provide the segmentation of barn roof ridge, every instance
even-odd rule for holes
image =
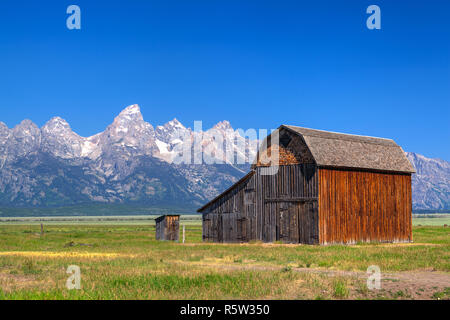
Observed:
[[[347,133],[340,132],[327,130],[319,129],[312,128],[299,126],[284,124],[280,125],[281,126],[291,127],[293,128],[304,129],[314,131],[329,133],[341,134],[344,135],[360,137],[364,137],[381,139],[386,140],[393,140],[389,138],[388,138],[372,136],[355,134]]]
[[[394,147],[398,146],[393,139],[380,137],[353,134],[331,131],[323,130],[296,126],[283,124],[279,127],[285,127],[303,135],[310,136],[319,137],[325,139],[343,140],[354,141],[359,141],[363,139],[368,139],[368,141],[364,141],[365,143],[380,144],[381,141],[384,142],[382,145],[388,145],[384,143],[389,142],[390,146]],[[311,131],[309,132],[300,132],[304,130]],[[328,135],[330,136],[323,136]]]

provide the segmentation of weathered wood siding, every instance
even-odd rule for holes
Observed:
[[[319,239],[318,230],[318,176],[316,166],[312,164],[298,164],[292,165],[279,166],[277,172],[273,174],[267,174],[270,168],[255,167],[255,174],[236,186],[226,194],[203,211],[203,237],[204,241],[225,242],[242,242],[252,240],[261,240],[267,242],[280,241],[295,243],[318,243]]]
[[[209,207],[203,213],[203,240],[215,242],[244,242],[253,239],[257,239],[256,222],[256,184],[255,174],[236,186],[226,194]]]
[[[179,241],[179,215],[168,215],[166,216],[162,216],[156,219],[156,240],[160,240]]]
[[[380,173],[376,172],[329,169],[320,168],[319,173],[319,238],[321,244],[336,243],[354,243],[360,241],[403,242],[412,241],[412,221],[411,174]]]

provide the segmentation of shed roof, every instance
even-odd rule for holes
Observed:
[[[288,125],[283,125],[278,129],[285,128],[301,136],[310,150],[318,166],[366,169],[385,171],[389,171],[410,173],[414,173],[415,171],[402,148],[391,139],[373,137],[338,133],[312,129]]]
[[[156,218],[155,219],[156,222],[159,222],[163,220],[167,217],[171,217],[173,216],[178,217],[181,215],[177,214],[164,214]]]

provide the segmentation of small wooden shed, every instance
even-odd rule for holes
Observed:
[[[160,240],[177,241],[179,240],[179,221],[180,215],[164,215],[155,219],[156,225],[156,240]]]
[[[228,189],[198,210],[203,216],[203,241],[224,242],[243,242],[251,240],[260,240],[266,242],[280,241],[292,243],[320,244],[341,243],[355,243],[360,241],[399,242],[412,242],[412,219],[411,174],[415,171],[402,149],[391,139],[346,134],[282,125],[275,132],[268,136],[260,149],[250,172]],[[275,149],[279,155],[276,164],[267,161]]]

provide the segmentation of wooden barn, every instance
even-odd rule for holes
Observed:
[[[164,215],[155,219],[156,225],[156,240],[160,240],[177,241],[179,240],[179,215]]]
[[[244,242],[252,240],[261,240],[265,242],[281,241],[291,243],[319,244],[367,242],[371,241],[388,242],[412,242],[412,217],[411,174],[415,172],[400,146],[390,139],[353,135],[282,125],[275,132],[268,136],[260,149],[250,172],[228,189],[198,210],[203,216],[203,241],[224,242]],[[275,164],[268,162],[269,157],[275,155],[278,150],[278,158]]]

